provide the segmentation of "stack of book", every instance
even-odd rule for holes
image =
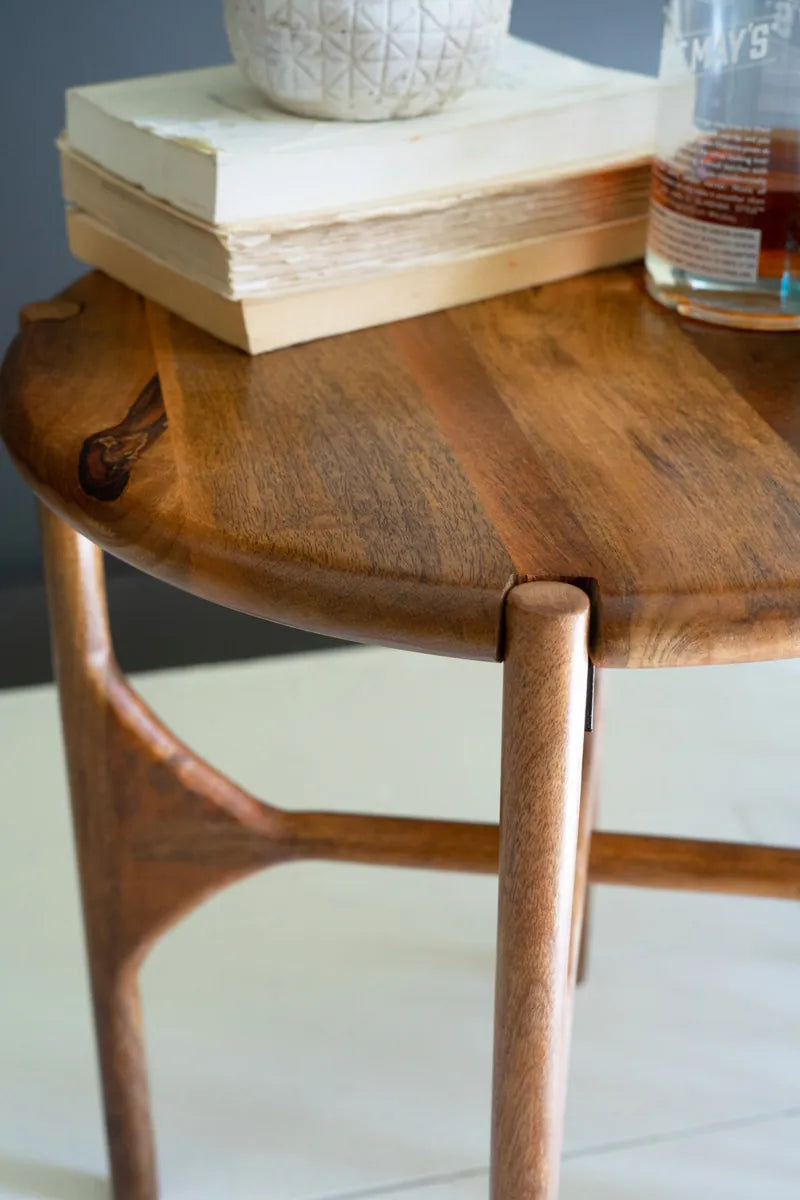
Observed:
[[[403,121],[363,124],[323,122],[290,116],[269,107],[232,65],[69,90],[66,127],[60,145],[69,239],[72,253],[211,332],[253,353],[426,312],[637,258],[643,251],[655,117],[655,84],[650,78],[593,66],[509,37],[490,80],[441,113]]]

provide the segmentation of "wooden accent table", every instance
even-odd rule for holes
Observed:
[[[157,1188],[137,993],[137,969],[156,937],[209,893],[257,869],[302,857],[487,872],[498,868],[498,828],[464,823],[279,810],[244,793],[175,739],[136,696],[115,665],[107,622],[101,548],[181,587],[235,608],[322,633],[504,663],[498,958],[491,1193],[494,1200],[555,1200],[557,1189],[569,1024],[588,881],[800,897],[800,850],[593,833],[594,734],[584,733],[595,668],[737,662],[800,655],[800,335],[734,333],[685,323],[645,299],[638,270],[618,270],[250,359],[96,273],[50,302],[30,307],[2,370],[0,428],[20,469],[40,498],[55,655],[61,696],[114,1187],[116,1200],[154,1200]]]

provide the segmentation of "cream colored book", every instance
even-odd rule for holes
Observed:
[[[212,332],[253,353],[467,302],[638,257],[642,253],[654,131],[656,84],[647,77],[603,69],[509,37],[489,80],[443,112],[409,120],[368,124],[313,121],[272,110],[231,66],[76,89],[67,95],[67,129],[60,146],[70,239],[75,254]]]
[[[73,208],[66,215],[72,253],[216,336],[254,354],[297,343],[433,311],[635,259],[643,252],[646,222],[643,216],[527,241],[478,253],[394,270],[391,274],[276,296],[234,300],[185,276],[85,213]]]
[[[325,122],[291,116],[270,107],[232,65],[70,89],[66,102],[66,136],[72,149],[124,181],[211,225],[308,219],[323,224],[363,210],[369,212],[516,185],[542,175],[579,174],[648,156],[652,151],[656,95],[655,81],[641,75],[599,67],[508,37],[487,81],[441,112],[413,119],[370,123]]]
[[[389,213],[359,213],[324,223],[301,220],[214,226],[185,214],[93,164],[62,141],[60,145],[64,199],[172,269],[232,300],[265,298],[355,282],[429,264],[484,254],[540,239],[644,216],[647,210],[650,182],[650,160],[639,160],[588,173],[539,178],[512,188],[489,189],[436,204],[410,204]]]

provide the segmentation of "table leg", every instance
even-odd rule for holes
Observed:
[[[282,813],[250,796],[192,753],[151,713],[121,675],[114,658],[107,613],[102,553],[48,510],[41,509],[41,521],[54,656],[61,706],[111,1170],[115,1200],[155,1200],[158,1190],[137,979],[140,963],[157,938],[206,896],[253,871],[293,856]]]
[[[587,671],[588,599],[580,590],[565,584],[531,583],[513,589],[508,598],[504,677],[499,899],[491,1182],[491,1200],[553,1200],[557,1197],[569,1039],[570,995],[570,952],[578,838]]]
[[[117,734],[117,718],[107,696],[113,661],[105,607],[105,592],[101,552],[43,508],[40,515],[48,588],[54,656],[60,692],[89,970],[115,1200],[155,1200],[158,1191],[137,983],[138,949],[126,935],[124,838],[121,829],[126,813],[141,802],[142,774],[132,746],[124,749]]]

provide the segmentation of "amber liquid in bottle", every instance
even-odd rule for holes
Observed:
[[[650,233],[647,258],[650,290],[659,299],[687,315],[741,327],[768,328],[800,327],[800,135],[795,131],[726,129],[700,136],[668,160],[657,158],[654,165]]]

